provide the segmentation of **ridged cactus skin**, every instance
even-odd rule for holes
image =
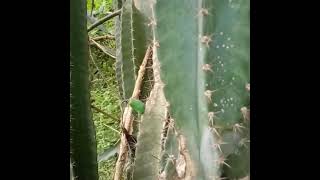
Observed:
[[[116,19],[116,32],[117,30],[116,39],[116,44],[117,48],[116,55],[116,72],[121,98],[123,100],[127,100],[131,97],[134,87],[136,77],[141,63],[147,48],[146,41],[146,35],[144,25],[146,21],[144,18],[135,7],[132,0],[122,1],[118,0],[116,4],[122,4],[121,17]]]
[[[145,39],[141,39],[141,43],[149,43],[150,38],[153,44],[153,55],[152,59],[153,67],[154,85],[151,92],[164,93],[156,98],[162,99],[156,99],[150,95],[145,106],[146,110],[141,118],[136,155],[133,179],[189,179],[194,180],[224,179],[240,179],[250,176],[250,80],[250,23],[249,19],[250,9],[250,0],[134,0],[134,6],[148,21],[144,26]],[[159,133],[161,128],[165,135],[163,145],[160,139]],[[144,172],[142,170],[149,161],[151,165]],[[155,157],[149,156],[152,149],[157,149],[151,154]],[[150,143],[149,137],[152,137],[154,143]],[[164,116],[167,112],[171,116]],[[134,70],[134,66],[130,67]]]
[[[123,83],[122,76],[123,76],[122,69],[122,55],[121,36],[121,19],[122,15],[120,13],[120,15],[115,17],[115,35],[116,53],[116,77],[118,85],[119,93],[120,98],[123,99],[124,97],[123,87]],[[122,0],[114,0],[113,3],[114,9],[119,10],[117,9],[121,9],[122,5]],[[120,107],[123,108],[123,106]]]
[[[135,162],[134,172],[133,176],[133,180],[137,179],[142,180],[156,179],[159,174],[160,166],[159,162],[161,149],[161,145],[160,143],[161,137],[162,123],[166,118],[166,109],[163,105],[165,102],[163,91],[161,91],[161,88],[157,88],[158,84],[155,84],[155,89],[151,92],[150,97],[146,103],[146,111],[142,116],[139,125],[139,130],[138,141],[136,146],[137,148]]]
[[[249,174],[249,153],[247,144],[240,144],[249,139],[248,134],[248,126],[241,109],[249,106],[249,93],[246,89],[249,79],[249,4],[249,0],[235,1],[209,0],[197,1],[159,0],[154,4],[153,15],[156,24],[154,28],[155,40],[158,45],[157,54],[161,69],[161,77],[164,83],[165,96],[170,105],[169,110],[170,114],[174,120],[178,134],[186,142],[185,157],[186,167],[185,178],[198,179],[210,179],[225,176],[229,178],[242,178]],[[224,134],[232,131],[233,137],[238,136],[239,142],[235,143],[234,138],[228,142],[224,142]],[[222,147],[233,143],[233,150],[227,154],[222,151]]]
[[[71,126],[70,133],[71,143],[70,141],[71,157],[73,168],[73,174],[76,179],[83,180],[98,180],[98,173],[97,158],[95,134],[90,105],[89,80],[88,63],[89,61],[87,28],[86,19],[86,0],[71,0],[70,3],[70,73],[70,120]]]

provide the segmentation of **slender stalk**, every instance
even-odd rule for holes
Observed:
[[[118,121],[120,120],[107,113],[97,107],[93,105],[91,105],[91,108],[95,110],[100,113],[101,113],[107,117],[108,117],[116,121]]]
[[[95,62],[94,58],[93,57],[91,52],[91,48],[89,48],[89,50],[90,58],[97,70],[101,76],[101,78],[104,78],[104,76],[102,72]]]
[[[96,40],[91,39],[91,43],[92,41],[94,45],[95,45],[107,55],[115,59],[116,58],[114,53],[112,52],[111,51],[111,50],[106,47],[103,46],[95,41]]]
[[[107,15],[96,22],[89,27],[87,31],[89,32],[95,28],[96,27],[113,18],[114,17],[118,16],[119,14],[120,16],[121,10],[121,9],[118,10],[112,13]]]
[[[103,35],[105,36],[94,37],[90,39],[97,41],[100,40],[109,39],[114,40],[115,38],[115,36],[109,35]]]
[[[95,6],[94,0],[91,0],[92,5],[91,3],[91,9],[90,16],[92,16],[93,10]]]

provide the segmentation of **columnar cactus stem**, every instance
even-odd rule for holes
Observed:
[[[154,86],[147,101],[139,130],[135,166],[133,175],[134,179],[181,179],[200,180],[216,178],[221,179],[225,178],[238,179],[250,175],[249,158],[250,100],[250,84],[249,27],[249,0],[232,0],[228,1],[218,0],[135,0],[133,8],[148,21],[143,27],[144,37],[153,42],[153,66]],[[161,145],[160,124],[167,122],[166,113],[170,113],[170,118],[174,119],[174,126],[169,129],[164,141],[165,146]],[[160,159],[158,166],[149,154],[151,149],[155,152],[154,156]],[[160,142],[159,145],[148,145],[143,143],[150,143],[148,136],[154,138],[154,142]],[[150,161],[150,165],[144,172],[141,168]],[[135,72],[136,64],[130,66],[129,70]],[[138,39],[133,38],[133,42],[140,44]],[[136,44],[130,43],[135,51]],[[141,39],[141,43],[145,43],[147,39]],[[133,25],[132,32],[137,32]],[[168,171],[169,167],[175,169]],[[125,92],[126,87],[122,86]],[[147,130],[152,128],[152,132]],[[127,0],[126,3],[133,1]]]
[[[73,169],[73,174],[77,179],[86,180],[98,180],[98,174],[97,157],[94,124],[93,124],[90,104],[89,81],[89,74],[88,70],[89,54],[88,39],[86,27],[86,0],[71,0],[70,18],[70,68],[70,117],[71,121],[70,124],[71,128],[70,133],[71,139],[70,146],[72,163],[74,164]]]

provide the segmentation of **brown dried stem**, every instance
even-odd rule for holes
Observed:
[[[123,168],[127,158],[128,146],[128,142],[123,132],[121,135],[121,140],[119,154],[118,160],[117,160],[115,173],[114,180],[120,180],[122,176]],[[151,52],[152,50],[151,46],[149,46],[145,54],[145,56],[141,65],[140,66],[137,79],[136,80],[134,90],[132,94],[131,98],[138,98],[139,96],[140,91],[143,78],[145,72],[145,68]],[[132,135],[132,124],[133,120],[132,109],[128,104],[124,111],[123,116],[122,122],[121,126],[125,128],[130,135]]]

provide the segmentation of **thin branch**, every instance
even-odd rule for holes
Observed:
[[[92,4],[91,5],[91,9],[90,16],[92,16],[93,10],[95,6],[94,0],[91,0]]]
[[[89,52],[90,58],[92,61],[94,65],[98,71],[102,78],[104,78],[104,76],[102,72],[95,62],[94,59],[92,55],[91,48],[89,48]]]
[[[109,39],[114,40],[115,38],[115,36],[109,35],[105,35],[103,36],[95,37],[91,38],[91,39],[96,41],[105,39]]]
[[[121,14],[121,9],[118,10],[113,12],[114,13],[109,14],[97,21],[89,27],[87,31],[89,32],[95,28],[96,27],[111,19],[112,18],[117,16]]]
[[[114,180],[120,180],[122,176],[123,166],[124,168],[124,163],[126,162],[128,149],[127,141],[126,137],[122,131],[121,140],[119,154],[118,159],[116,163],[116,167],[115,171]],[[147,50],[144,58],[143,61],[140,66],[137,79],[136,80],[134,90],[132,94],[131,98],[138,98],[139,96],[141,86],[143,77],[145,72],[145,68],[150,55],[152,51],[152,49],[150,45]],[[131,135],[132,133],[132,124],[133,120],[132,109],[128,104],[124,111],[122,121],[121,127],[125,128],[127,132]]]
[[[112,50],[108,48],[101,45],[94,40],[92,39],[90,39],[94,44],[95,45],[106,54],[111,57],[115,59],[116,57],[114,52],[112,52]]]
[[[119,134],[121,134],[121,132],[115,129],[110,126],[109,126],[106,124],[103,125],[114,131],[118,133]]]
[[[134,89],[132,96],[132,98],[138,99],[137,98],[139,97],[140,89],[142,82],[145,71],[146,64],[151,52],[152,51],[151,46],[149,46],[146,52],[145,56],[141,65],[140,66],[138,73],[138,77],[137,77]]]
[[[120,120],[107,113],[97,107],[93,105],[91,105],[91,109],[92,108],[98,112],[99,112],[108,117],[116,121],[118,121]]]

